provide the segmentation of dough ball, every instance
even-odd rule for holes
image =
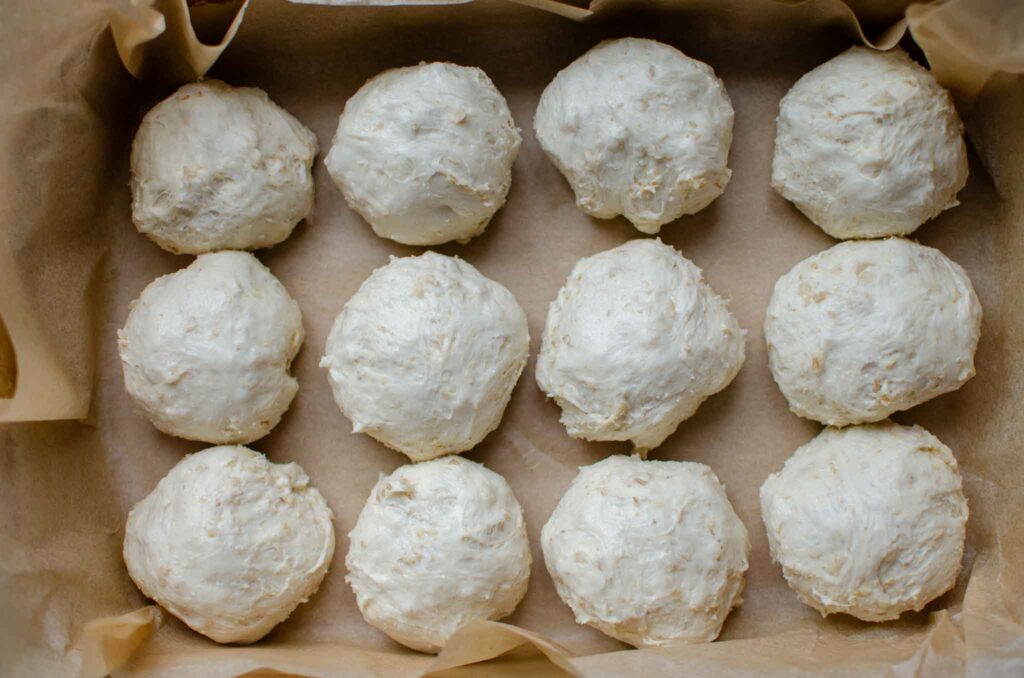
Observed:
[[[528,357],[529,339],[526,316],[510,292],[460,259],[429,252],[419,257],[392,258],[389,264],[374,271],[340,312],[329,335],[321,367],[326,367],[337,405],[352,422],[354,433],[363,432],[416,461],[469,450],[497,427]]]
[[[483,232],[491,218],[505,202],[521,140],[505,99],[481,69],[445,63],[424,63],[417,66],[389,70],[371,79],[346,103],[325,165],[350,206],[369,223],[377,235],[410,245],[434,245],[454,240],[465,242]]]
[[[425,652],[438,652],[457,629],[472,621],[500,619],[512,613],[527,591],[532,560],[522,510],[506,480],[482,465],[455,455],[445,458],[402,467],[377,482],[349,537],[351,546],[346,560],[348,582],[356,594],[357,604],[367,622],[408,647]]]
[[[562,408],[561,420],[571,437],[602,441],[631,441],[640,452],[659,446],[709,396],[723,389],[737,374],[744,360],[744,333],[722,299],[702,279],[702,271],[673,248],[656,240],[636,240],[579,261],[549,309],[535,376],[539,387]]]
[[[146,114],[133,142],[131,157],[132,215],[136,228],[169,252],[194,254],[225,249],[254,249],[272,246],[286,239],[299,221],[307,217],[313,209],[314,187],[310,168],[317,151],[317,139],[309,130],[257,88],[235,88],[215,79],[185,85]]]
[[[761,488],[761,508],[773,559],[781,564],[785,578],[800,600],[825,615],[841,611],[866,621],[894,620],[907,610],[919,610],[954,586],[962,561],[968,509],[957,464],[948,447],[922,428],[884,423],[840,429],[829,428],[796,451],[780,472],[770,475]]]
[[[885,52],[856,46],[804,75],[780,102],[771,185],[827,233],[836,238],[866,238],[908,234],[944,210],[957,205],[956,194],[966,184],[968,165],[962,124],[948,92],[939,86],[929,71],[912,61],[901,48]]]
[[[582,467],[544,527],[541,539],[545,562],[561,598],[573,609],[577,622],[593,626],[609,636],[638,647],[714,641],[731,609],[740,604],[750,547],[746,529],[733,510],[722,485],[708,466],[689,462],[645,461],[637,457],[614,455],[598,463]]]
[[[981,306],[964,269],[937,250],[903,239],[844,242],[802,261],[778,280],[767,309],[764,328],[772,374],[795,414],[835,426],[882,420],[892,413],[910,408],[941,394],[956,390],[975,374],[973,359],[980,335]]]
[[[731,175],[726,162],[732,139],[734,113],[723,84],[708,65],[690,58],[670,46],[648,39],[627,38],[602,42],[560,72],[542,93],[533,124],[542,147],[571,185],[579,207],[592,217],[609,218],[622,214],[642,232],[656,234],[663,225],[683,215],[697,213],[724,192]]]
[[[299,307],[272,273],[250,253],[226,251],[200,255],[189,267],[154,280],[133,303],[125,325],[117,334],[127,393],[158,429],[173,436],[213,443],[247,443],[265,436],[278,422],[298,389],[297,381],[288,370],[305,337]]]
[[[210,448],[183,458],[128,515],[123,554],[131,578],[147,597],[152,598],[191,628],[220,643],[250,643],[259,640],[316,592],[333,558],[335,541],[331,510],[298,464],[272,464],[260,453],[237,445]]]

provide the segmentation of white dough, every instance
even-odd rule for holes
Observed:
[[[392,258],[389,264],[374,271],[340,312],[329,335],[321,366],[327,369],[337,405],[352,422],[354,433],[363,432],[416,461],[469,450],[497,427],[529,354],[529,336],[525,314],[509,291],[460,259],[429,252],[417,257]]]
[[[367,622],[408,647],[425,652],[438,652],[454,632],[471,621],[499,619],[511,614],[526,593],[532,560],[522,510],[506,480],[484,466],[456,455],[401,467],[388,476],[381,475],[349,536],[350,549],[345,562],[349,572],[346,578],[356,595],[358,605]]]
[[[313,208],[314,190],[311,169],[318,143],[312,132],[268,98],[265,92],[256,88],[235,88],[215,79],[184,85],[146,114],[134,139],[131,156],[132,217],[137,229],[169,252],[194,254],[225,249],[254,249],[272,246],[286,239],[299,221],[307,217]]]
[[[744,333],[724,301],[702,279],[702,271],[673,248],[658,241],[643,238],[578,261],[549,310],[535,375],[540,388],[562,408],[561,420],[572,437],[590,440],[632,441],[639,452],[655,448],[701,405],[702,401],[731,383],[744,361]]]
[[[867,621],[893,620],[907,610],[918,610],[953,587],[962,563],[968,509],[957,464],[949,448],[921,427],[906,427],[887,422],[841,429],[827,428],[788,459],[781,471],[768,477],[761,489],[762,514],[773,559],[782,564],[784,576],[801,601],[823,614],[846,613]]]
[[[580,208],[594,217],[609,218],[622,214],[642,232],[653,234],[678,217],[699,212],[723,192],[732,174],[726,163],[731,142],[734,113],[723,84],[708,65],[688,57],[673,47],[648,39],[627,38],[602,42],[560,72],[542,93],[533,124],[542,147],[570,184]]]
[[[445,63],[423,63],[418,66],[388,70],[369,80],[346,104],[325,165],[350,206],[368,221],[376,234],[408,245],[434,245],[454,240],[464,242],[482,233],[495,213],[503,205],[511,185],[511,169],[522,141],[504,98],[481,69]]]
[[[979,340],[982,309],[965,270],[937,250],[902,238],[844,242],[802,261],[778,280],[766,312],[764,329],[772,374],[795,414],[836,426],[883,420],[891,413],[908,409],[944,393],[956,390],[975,374],[973,358]]]
[[[335,543],[332,511],[298,464],[272,464],[260,453],[240,446],[221,446],[186,456],[158,483],[157,487],[129,512],[122,555],[132,579],[143,592],[196,631],[220,643],[252,643],[261,638],[316,592],[333,558]]]
[[[736,515],[719,480],[707,465],[689,462],[645,461],[637,457],[613,456],[581,469],[544,527],[541,539],[545,562],[561,598],[573,609],[577,622],[593,626],[608,635],[638,647],[714,641],[731,609],[740,604],[750,547],[745,526]]]
[[[858,46],[850,49],[803,76],[780,102],[771,185],[827,233],[837,239],[907,235],[941,212],[958,204],[955,195],[966,184],[968,164],[961,122],[948,92],[939,86],[930,72],[916,63],[900,48],[885,52]]]
[[[297,381],[288,370],[304,339],[300,308],[273,274],[250,253],[226,251],[201,255],[186,268],[154,280],[133,303],[125,325],[117,334],[127,393],[158,429],[171,435],[213,443],[247,443],[266,435],[278,422],[298,389]]]

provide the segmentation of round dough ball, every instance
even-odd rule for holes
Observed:
[[[901,48],[885,52],[855,46],[803,76],[780,102],[771,185],[824,231],[835,238],[866,238],[908,234],[947,208],[957,205],[956,194],[967,182],[968,164],[961,122],[948,92],[939,86],[929,71],[914,62]]]
[[[529,354],[529,338],[526,316],[510,292],[461,260],[429,251],[420,257],[392,258],[389,264],[374,271],[340,312],[329,335],[321,367],[326,367],[337,405],[352,422],[354,433],[363,432],[416,461],[469,450],[497,427]]]
[[[389,70],[369,80],[345,105],[325,166],[350,206],[369,223],[377,235],[410,245],[434,245],[454,240],[464,242],[482,233],[495,213],[503,206],[512,182],[511,170],[522,140],[504,98],[481,69],[445,63],[425,63],[418,66]]]
[[[279,421],[298,389],[297,381],[288,370],[305,337],[299,307],[272,273],[251,254],[233,251],[202,254],[186,268],[154,280],[133,303],[124,327],[117,334],[127,393],[158,429],[173,436],[213,443],[247,443],[265,436]]]
[[[123,553],[130,576],[146,596],[153,599],[194,630],[220,643],[252,643],[261,638],[316,592],[333,558],[335,541],[331,510],[298,464],[272,464],[260,453],[241,446],[213,447],[183,458],[128,515]]]
[[[347,580],[354,590],[358,606],[367,622],[408,647],[425,652],[438,652],[454,632],[471,621],[497,619],[510,615],[526,593],[532,560],[522,510],[506,480],[482,465],[458,456],[401,467],[376,483],[349,537],[350,549],[346,559]]]
[[[593,626],[609,636],[638,647],[707,642],[716,639],[731,609],[741,603],[750,547],[745,526],[736,515],[719,480],[707,465],[689,462],[645,461],[637,457],[613,456],[581,469],[544,527],[541,539],[545,562],[561,599],[573,609],[577,622]]]
[[[235,88],[215,79],[184,85],[146,114],[134,139],[131,156],[132,217],[137,229],[169,252],[194,254],[226,249],[254,249],[272,246],[286,239],[299,221],[307,217],[313,209],[314,189],[311,168],[317,149],[317,137],[258,88]]]
[[[655,234],[665,224],[685,214],[697,213],[724,192],[731,175],[726,162],[732,140],[733,110],[723,84],[708,65],[688,57],[672,47],[649,39],[627,38],[602,42],[560,72],[542,93],[533,124],[542,147],[571,185],[579,208],[594,217],[611,218],[622,213],[641,232]]]
[[[704,282],[699,268],[661,240],[636,240],[579,261],[549,309],[536,371],[537,384],[562,407],[561,420],[571,437],[602,441],[632,441],[639,452],[657,447],[711,395],[728,386],[744,362],[744,333],[722,299]]]
[[[796,451],[780,472],[770,475],[761,488],[762,513],[773,559],[782,565],[784,576],[801,601],[825,614],[843,612],[866,621],[893,620],[909,609],[917,611],[953,587],[961,566],[968,509],[957,464],[949,448],[921,427],[905,427],[888,422],[840,429],[828,428]]]
[[[937,250],[895,237],[889,240],[844,242],[804,260],[778,280],[767,309],[764,329],[772,374],[795,414],[836,426],[883,420],[893,412],[908,409],[939,395],[958,389],[975,374],[973,359],[980,335],[982,308],[964,269]]]

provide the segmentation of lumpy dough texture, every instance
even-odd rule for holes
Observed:
[[[531,564],[531,556],[522,510],[506,480],[482,465],[460,457],[453,456],[401,467],[377,482],[350,535],[350,548],[346,561],[348,580],[356,595],[357,603],[366,621],[408,647],[425,652],[438,652],[457,629],[474,620],[500,619],[512,613],[527,590]]]
[[[773,558],[782,565],[784,576],[801,600],[823,614],[846,613],[867,621],[893,620],[905,611],[918,610],[953,587],[961,566],[968,509],[957,464],[949,448],[924,429],[887,422],[841,429],[829,428],[794,453],[780,472],[770,475],[761,488],[762,514]]]
[[[957,205],[956,194],[965,185],[968,174],[966,147],[962,137],[962,124],[948,92],[939,86],[930,72],[914,62],[899,48],[886,52],[855,46],[803,76],[780,102],[771,185],[827,233],[838,239],[907,235],[944,210]]]
[[[201,254],[189,267],[157,279],[133,302],[126,324],[117,334],[126,390],[135,403],[158,429],[171,435],[213,443],[248,443],[265,435],[278,423],[298,389],[297,381],[290,373],[290,365],[305,338],[299,307],[272,273],[251,254],[234,251]]]
[[[549,309],[536,371],[537,384],[563,409],[561,419],[571,437],[593,440],[631,441],[640,452],[656,447],[684,420],[692,416],[704,399],[729,385],[744,361],[744,333],[722,299],[702,279],[701,270],[671,247],[656,240],[636,240],[579,261]]]
[[[734,113],[722,82],[708,65],[690,58],[674,48],[652,40],[628,38],[602,42],[560,72],[543,92],[533,121],[540,144],[573,188],[578,206],[593,217],[610,218],[622,213],[639,231],[655,234],[668,222],[703,209],[724,191],[731,175],[726,163],[731,142]]]
[[[222,643],[252,643],[261,638],[316,592],[333,558],[335,540],[331,509],[298,464],[271,464],[263,455],[244,447],[222,445],[184,457],[128,515],[123,554],[130,576],[144,593],[196,631]]]
[[[269,247],[286,239],[299,221],[307,217],[313,208],[314,190],[311,167],[318,148],[315,135],[269,99],[264,91],[254,88],[236,88],[216,80],[187,84],[146,114],[134,139],[131,156],[132,216],[137,229],[170,252],[194,254],[225,249],[252,249]]]
[[[708,466],[689,462],[644,461],[637,457],[614,456],[581,469],[544,527],[541,539],[545,561],[561,599],[571,607],[578,622],[592,626],[612,637],[639,647],[714,641],[731,609],[740,604],[750,547],[745,527],[735,513],[722,485]]]
[[[363,432],[416,461],[469,450],[497,426],[528,358],[529,340],[526,316],[510,292],[460,259],[429,252],[419,257],[393,258],[389,264],[373,272],[339,314],[330,333],[321,366],[326,368],[339,408],[352,422],[354,432]]]
[[[455,240],[462,242],[482,233],[493,216],[504,203],[512,182],[511,170],[522,141],[505,100],[482,70],[445,63],[432,63],[387,71],[370,80],[347,102],[325,165],[351,207],[369,223],[377,235],[410,245],[433,245]]]
[[[778,280],[767,309],[764,329],[772,374],[795,414],[835,426],[877,421],[960,387],[975,374],[973,359],[980,335],[981,305],[964,270],[939,251],[901,238],[886,240],[844,242],[802,261]]]

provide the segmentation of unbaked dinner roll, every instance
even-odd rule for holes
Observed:
[[[702,279],[702,271],[673,248],[657,240],[636,240],[579,261],[550,307],[537,363],[536,379],[540,388],[562,408],[562,422],[572,437],[602,441],[630,441],[642,452],[657,446],[709,396],[729,385],[744,361],[744,333],[722,299]]]
[[[609,218],[622,214],[640,231],[653,234],[668,222],[703,209],[724,191],[731,175],[726,163],[731,142],[734,113],[723,84],[708,65],[688,57],[673,47],[648,39],[626,38],[602,42],[557,74],[542,94],[533,123],[542,147],[571,185],[579,207],[594,217]]]
[[[746,529],[734,511],[719,480],[707,465],[689,462],[645,461],[637,457],[613,456],[581,469],[544,527],[541,538],[545,562],[562,600],[572,608],[578,622],[592,626],[610,636],[638,647],[714,641],[731,609],[740,604],[750,547]]]
[[[122,553],[131,578],[144,593],[196,631],[222,643],[252,643],[261,638],[316,592],[333,558],[335,543],[332,511],[298,464],[272,464],[260,453],[240,446],[213,447],[183,458],[129,514]]]
[[[906,427],[887,422],[841,429],[828,428],[797,450],[780,471],[768,477],[761,489],[762,514],[773,559],[781,564],[785,578],[802,601],[825,615],[841,611],[867,621],[893,620],[909,609],[916,611],[954,586],[963,556],[968,509],[957,464],[949,448],[921,427]]]
[[[468,622],[501,618],[511,614],[527,591],[532,560],[522,510],[506,480],[484,466],[456,455],[402,467],[377,482],[349,537],[351,546],[346,560],[349,581],[365,620],[407,647],[426,652],[438,652],[453,633]]]
[[[233,251],[202,254],[186,268],[154,280],[132,304],[125,326],[117,333],[126,389],[134,402],[158,429],[171,435],[213,443],[247,443],[266,435],[279,421],[299,387],[289,368],[303,341],[304,333],[299,307],[275,276],[251,254]]]
[[[966,271],[939,251],[901,238],[844,242],[804,260],[778,280],[767,309],[764,328],[772,374],[795,414],[835,426],[883,420],[891,413],[913,407],[943,393],[956,390],[975,374],[973,358],[979,340],[982,310]]]
[[[885,52],[858,46],[850,49],[803,76],[780,102],[771,185],[824,231],[836,238],[864,238],[908,234],[942,211],[957,204],[956,194],[966,184],[968,164],[961,122],[948,92],[939,86],[930,72],[916,63],[900,48]]]
[[[389,264],[374,271],[340,312],[329,335],[321,366],[327,369],[337,405],[352,422],[354,433],[363,432],[416,461],[469,450],[497,427],[529,354],[529,338],[526,316],[510,292],[460,259],[429,252],[419,257],[392,258]]]
[[[254,249],[272,246],[288,237],[298,222],[311,213],[315,191],[310,168],[318,149],[314,134],[268,98],[264,91],[254,88],[235,88],[215,79],[184,85],[146,114],[134,139],[131,155],[132,217],[137,229],[169,252],[194,254],[225,249]]]
[[[503,205],[511,184],[511,170],[522,141],[505,100],[482,69],[443,63],[423,63],[418,66],[388,70],[369,80],[345,105],[330,152],[325,159],[326,168],[352,208],[368,221],[376,234],[409,245],[433,245],[455,240],[462,242],[482,233],[497,210]]]

